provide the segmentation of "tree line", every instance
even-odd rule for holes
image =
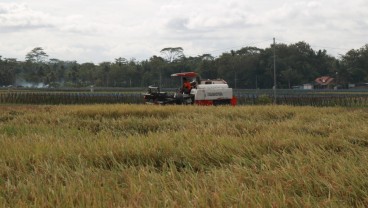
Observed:
[[[178,82],[170,78],[170,74],[179,72],[196,71],[204,78],[212,79],[223,78],[234,88],[246,88],[250,89],[261,88],[273,88],[273,75],[274,59],[273,44],[264,49],[253,47],[244,47],[240,49],[222,53],[219,57],[214,57],[210,54],[205,54],[194,57],[190,56],[185,56],[184,49],[180,47],[169,47],[161,50],[161,56],[153,56],[146,60],[140,61],[133,59],[128,60],[120,57],[111,62],[103,62],[98,64],[90,63],[79,63],[75,61],[65,61],[49,57],[42,47],[37,47],[25,55],[25,61],[19,61],[13,58],[5,58],[0,56],[0,86],[23,86],[36,87],[40,85],[52,87],[86,87],[92,85],[98,87],[145,87],[149,85],[158,85],[162,87],[177,87]],[[329,76],[334,77],[340,86],[345,87],[350,83],[368,83],[368,44],[358,49],[353,49],[337,58],[327,54],[327,50],[313,50],[307,42],[298,42],[290,45],[279,43],[275,45],[276,56],[277,88],[292,88],[292,86],[313,82],[318,76]]]

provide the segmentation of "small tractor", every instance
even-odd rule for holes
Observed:
[[[195,72],[184,72],[180,73],[176,73],[171,75],[171,77],[179,77],[190,80],[191,89],[188,92],[181,88],[175,93],[170,94],[166,92],[161,92],[159,87],[153,86],[148,86],[148,92],[144,94],[144,99],[146,104],[158,104],[162,105],[169,104],[185,104],[210,105],[231,105],[235,106],[237,103],[237,98],[233,96],[233,89],[229,87],[225,80],[221,79],[209,80],[202,80],[199,75]]]

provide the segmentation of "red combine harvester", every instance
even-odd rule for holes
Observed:
[[[209,80],[202,80],[196,72],[183,72],[181,73],[176,73],[171,75],[171,77],[180,77],[190,82],[189,90],[183,87],[177,92],[173,94],[166,93],[160,91],[159,87],[151,86],[148,87],[148,92],[144,94],[144,97],[146,104],[186,104],[209,105],[231,105],[235,106],[237,103],[237,99],[233,95],[233,89],[229,87],[227,83],[223,79]]]

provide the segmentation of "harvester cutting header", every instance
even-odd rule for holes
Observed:
[[[186,104],[209,105],[236,105],[237,101],[236,97],[233,96],[233,89],[229,87],[226,81],[222,79],[217,79],[213,80],[207,79],[205,80],[200,78],[200,76],[195,72],[184,72],[180,73],[176,73],[171,75],[171,77],[178,77],[182,78],[183,82],[182,86],[176,93],[170,94],[166,92],[161,92],[159,87],[151,86],[148,87],[148,92],[144,94],[144,98],[147,104]]]

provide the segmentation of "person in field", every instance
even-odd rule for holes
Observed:
[[[183,77],[183,85],[181,91],[185,94],[190,94],[191,89],[192,89],[191,83],[186,79],[188,78]]]

